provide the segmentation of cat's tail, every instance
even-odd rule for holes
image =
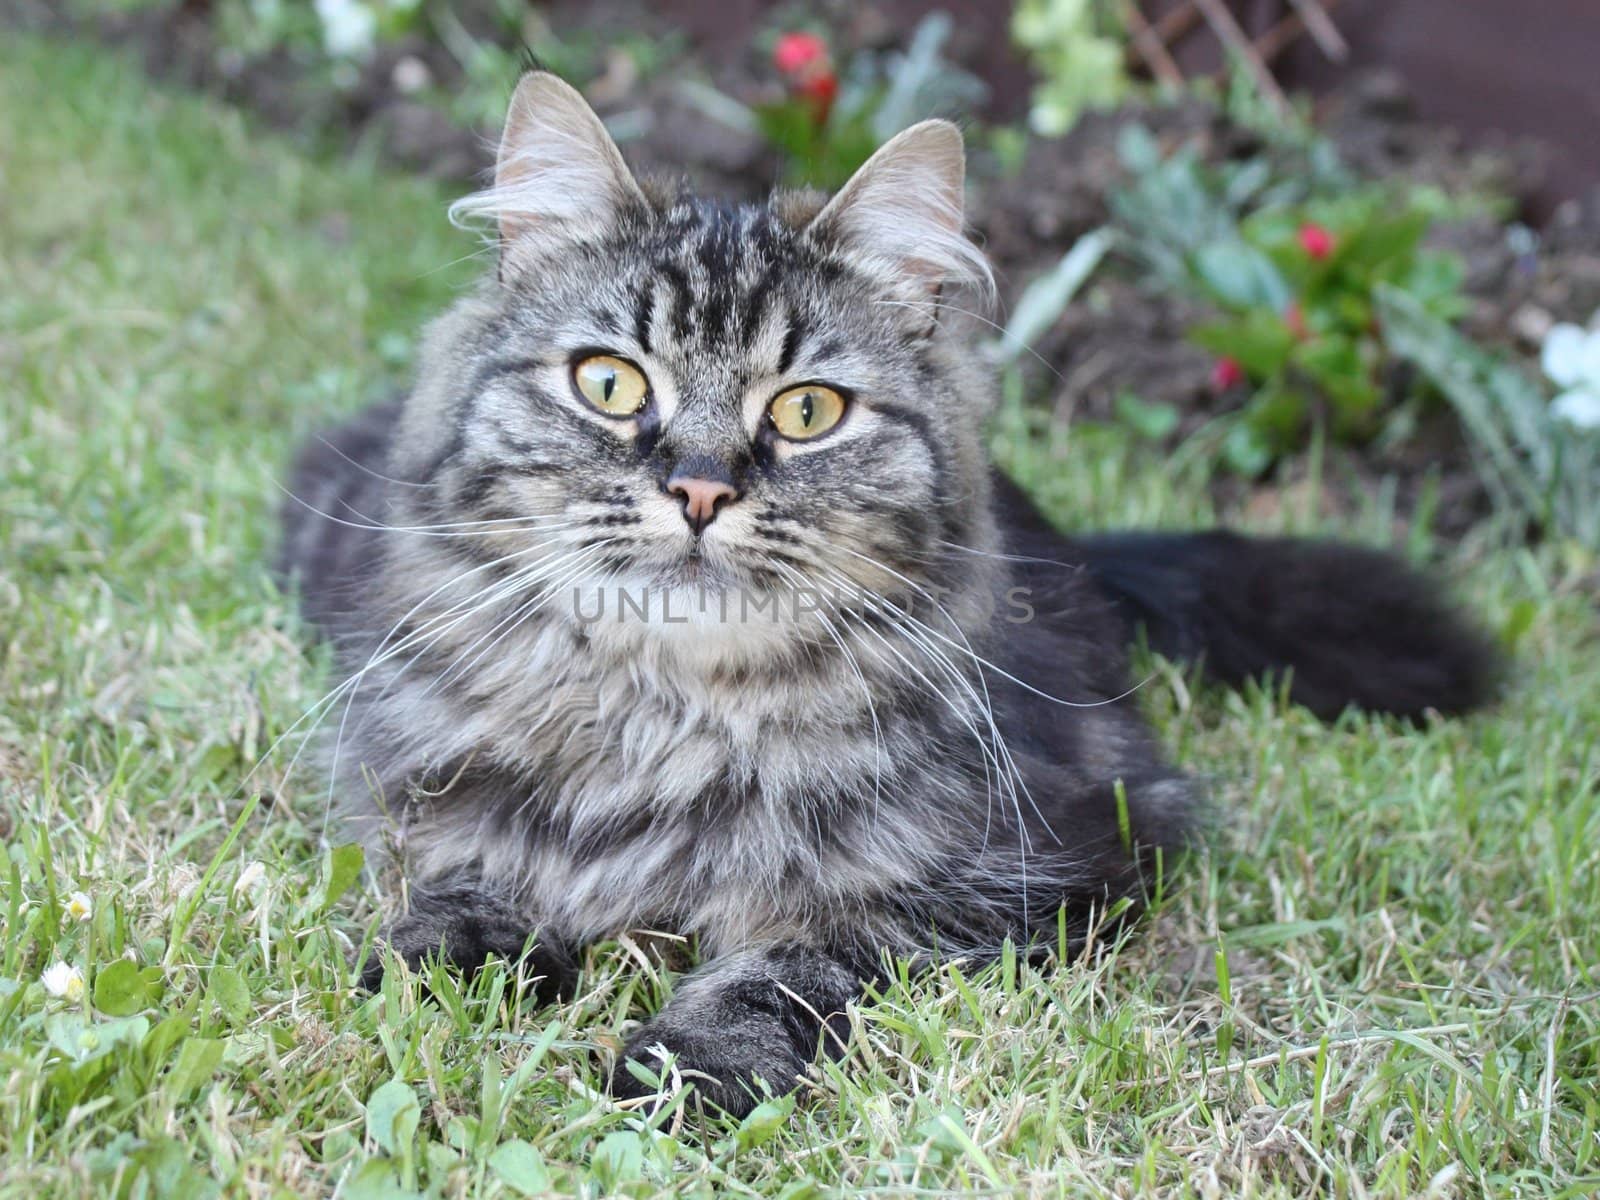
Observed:
[[[1418,718],[1429,710],[1455,714],[1481,705],[1493,696],[1501,671],[1500,657],[1489,638],[1450,604],[1438,583],[1386,553],[1344,543],[1288,538],[1255,538],[1220,531],[1191,534],[1137,533],[1100,535],[1075,540],[1091,575],[1130,620],[1142,628],[1150,647],[1173,659],[1200,663],[1207,674],[1231,685],[1262,676],[1289,677],[1291,698],[1326,719],[1349,706]]]

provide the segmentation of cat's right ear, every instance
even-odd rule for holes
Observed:
[[[611,226],[624,208],[645,204],[645,198],[602,122],[577,90],[548,71],[534,71],[522,76],[511,99],[496,162],[493,187],[456,201],[449,214],[457,225],[489,220],[499,231],[502,279],[521,250],[533,250],[598,234]]]

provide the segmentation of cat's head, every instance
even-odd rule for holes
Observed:
[[[495,553],[549,564],[549,580],[615,587],[789,595],[801,587],[886,593],[953,586],[973,570],[969,548],[988,548],[987,478],[980,431],[990,392],[945,312],[951,297],[991,286],[984,257],[963,234],[963,146],[955,126],[934,120],[909,128],[881,148],[830,201],[780,196],[759,207],[660,194],[636,181],[604,127],[577,92],[550,74],[524,76],[511,102],[492,187],[456,204],[455,217],[485,221],[498,240],[497,276],[431,331],[419,383],[397,440],[397,467],[428,488],[430,512],[439,522],[488,521]],[[702,613],[689,627],[701,641],[711,634]]]

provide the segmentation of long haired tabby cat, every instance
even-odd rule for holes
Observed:
[[[515,90],[491,188],[457,206],[499,227],[498,272],[430,329],[409,399],[375,408],[303,451],[290,490],[285,567],[354,683],[331,763],[347,822],[404,875],[403,902],[385,941],[410,964],[439,953],[465,968],[527,954],[547,996],[561,992],[583,943],[642,926],[696,935],[706,961],[627,1042],[625,1055],[657,1073],[670,1058],[717,1106],[742,1113],[765,1084],[791,1087],[888,954],[992,956],[1005,939],[1055,938],[1059,912],[1077,938],[1118,898],[1137,899],[1159,853],[1183,844],[1196,806],[1191,784],[1167,763],[1130,694],[1125,646],[1140,626],[1152,647],[1228,680],[1290,672],[1292,697],[1322,715],[1353,705],[1405,714],[1467,709],[1487,694],[1490,654],[1426,582],[1384,555],[1347,546],[1208,533],[1063,539],[986,460],[981,433],[992,390],[980,359],[940,315],[940,292],[989,284],[984,257],[962,234],[963,144],[955,126],[930,120],[893,138],[827,204],[799,195],[741,207],[653,189],[637,180],[578,92],[538,71]],[[640,1073],[617,1064],[612,1090],[640,1094]]]

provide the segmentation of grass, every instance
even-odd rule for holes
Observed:
[[[1242,1196],[1591,1195],[1600,1178],[1600,643],[1583,565],[1559,551],[1446,550],[1468,596],[1518,650],[1517,683],[1496,712],[1416,730],[1353,715],[1325,728],[1267,693],[1215,694],[1160,666],[1144,695],[1174,753],[1213,783],[1219,817],[1209,848],[1174,866],[1162,902],[1133,939],[1090,961],[943,970],[901,982],[858,1013],[852,1055],[740,1126],[706,1118],[681,1099],[653,1117],[601,1099],[599,1051],[669,992],[675,958],[632,938],[593,951],[576,1001],[543,1011],[518,1000],[514,979],[355,992],[347,961],[372,931],[373,909],[348,853],[324,843],[320,781],[286,771],[295,737],[269,756],[326,682],[265,571],[283,462],[293,437],[401,379],[418,322],[447,301],[471,271],[434,190],[356,164],[311,165],[230,112],[152,89],[128,63],[96,52],[11,38],[0,45],[0,795],[6,854],[0,898],[0,1196],[401,1195],[1103,1195]],[[1149,463],[1118,440],[1087,431],[1065,446],[1026,432],[1013,416],[997,434],[1007,458],[1064,520],[1088,524],[1183,519],[1203,511],[1202,478]],[[58,960],[84,973],[85,999],[51,998],[40,978]],[[72,892],[89,897],[87,920],[68,910]]]

